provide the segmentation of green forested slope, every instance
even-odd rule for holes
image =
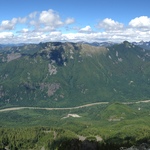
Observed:
[[[15,106],[41,106],[58,107],[75,106],[93,102],[106,101],[114,102],[119,101],[131,101],[149,99],[150,97],[150,77],[150,52],[136,46],[126,41],[124,43],[115,45],[110,47],[96,47],[84,44],[72,43],[58,43],[60,42],[33,44],[17,47],[6,48],[0,54],[0,107]]]
[[[126,105],[118,103],[111,103],[113,104],[101,105],[94,106],[72,110],[32,110],[28,109],[13,111],[0,112],[0,149],[7,147],[12,150],[22,150],[26,149],[27,150],[31,149],[40,150],[42,149],[42,147],[46,150],[53,150],[62,149],[66,150],[77,149],[82,150],[87,149],[92,146],[93,150],[97,149],[98,150],[104,149],[105,150],[118,150],[122,147],[130,147],[134,145],[138,145],[144,143],[148,144],[150,137],[150,111],[149,109],[150,103],[141,103]],[[76,117],[68,116],[68,114],[75,114],[81,117]],[[94,147],[97,145],[97,148]]]

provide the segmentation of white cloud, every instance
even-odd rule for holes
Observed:
[[[79,32],[87,33],[91,33],[92,31],[92,29],[89,25],[85,27],[80,29]]]
[[[125,26],[123,24],[113,20],[109,18],[107,18],[99,22],[98,27],[99,28],[107,30],[118,30],[123,28]]]
[[[65,24],[71,24],[75,22],[74,18],[67,18],[65,22]]]
[[[53,27],[57,27],[63,25],[63,23],[60,18],[60,17],[57,13],[50,9],[51,10],[45,11],[43,11],[40,13],[39,20],[40,23],[45,25],[50,26],[53,28]]]
[[[141,41],[142,39],[145,40],[149,39],[150,35],[150,32],[145,33],[147,32],[136,31],[133,29],[125,29],[119,32],[113,33],[115,32],[101,32],[81,33],[63,33],[60,31],[54,31],[47,33],[43,32],[39,32],[29,31],[27,29],[23,29],[24,32],[21,32],[16,35],[14,35],[10,32],[11,33],[0,34],[1,35],[0,38],[1,43],[36,43],[50,41],[65,41],[76,42],[80,41],[93,42],[97,41],[98,42],[110,41],[115,42],[121,42],[125,40],[132,41]]]
[[[33,12],[29,14],[29,18],[34,19],[32,18],[36,18],[36,15],[39,13],[36,11],[34,12]]]
[[[37,32],[50,32],[55,30],[66,25],[67,25],[71,24],[75,22],[74,18],[67,18],[67,19],[63,21],[58,13],[51,9],[48,9],[50,10],[39,12],[40,13],[34,12],[30,14],[29,13],[29,17],[30,19],[29,24],[34,27]]]
[[[9,30],[13,30],[15,27],[17,23],[21,23],[22,24],[26,22],[27,20],[27,18],[26,17],[22,18],[18,17],[20,18],[14,18],[11,20],[3,20],[0,25],[0,31]]]
[[[34,26],[38,25],[36,21],[34,20],[32,20],[28,23],[32,26]]]
[[[22,24],[26,23],[27,19],[26,17],[22,18],[20,17],[18,18],[17,19],[17,23],[21,23]]]
[[[53,36],[61,36],[63,34],[59,31],[55,31],[53,32],[52,32],[48,35]]]
[[[146,16],[140,16],[142,17],[137,17],[131,20],[129,23],[130,26],[136,28],[146,28],[150,29],[150,18],[149,18]]]
[[[21,33],[25,33],[29,32],[29,29],[28,28],[24,28],[20,31],[18,32]]]
[[[62,33],[59,31],[55,31],[53,32],[52,32],[48,35],[46,36],[48,37],[47,42],[48,40],[53,41],[63,41]]]
[[[9,21],[10,20],[5,20],[1,22],[0,29],[1,31],[6,30],[13,30],[17,22],[17,20],[18,19],[14,18],[13,19]]]
[[[146,16],[143,16],[135,18],[130,21],[126,27],[124,24],[114,20],[110,18],[106,18],[99,22],[97,26],[96,27],[98,28],[91,28],[91,26],[87,25],[81,28],[78,22],[78,24],[72,24],[76,22],[74,18],[66,18],[62,19],[60,15],[56,12],[55,11],[50,9],[50,10],[38,12],[34,12],[25,17],[12,18],[11,20],[2,20],[0,23],[0,43],[36,43],[50,41],[63,41],[78,42],[76,41],[97,42],[109,41],[116,42],[121,42],[125,40],[132,41],[139,41],[143,40],[145,41],[149,41],[150,33],[150,18]]]
[[[14,36],[12,32],[1,32],[0,35],[0,40],[4,39],[11,38]]]

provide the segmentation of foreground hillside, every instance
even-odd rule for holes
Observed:
[[[114,45],[109,47],[97,47],[86,44],[78,43],[66,43],[52,42],[36,44],[32,44],[15,47],[4,47],[0,49],[0,107],[15,106],[25,106],[64,107],[75,106],[95,102],[107,101],[111,102],[118,101],[122,102],[127,101],[145,100],[150,98],[150,52],[125,41],[121,44]]]
[[[97,105],[88,107],[81,108],[70,110],[48,110],[28,109],[13,111],[8,111],[0,112],[0,149],[7,148],[7,149],[16,150],[68,150],[119,150],[124,147],[138,146],[145,142],[145,147],[150,148],[150,142],[149,144],[150,136],[150,113],[149,106],[150,108],[150,103],[143,103],[125,104],[117,103]],[[143,148],[138,149],[143,150],[147,150]]]

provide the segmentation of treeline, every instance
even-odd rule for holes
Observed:
[[[34,127],[30,128],[19,128],[13,129],[9,128],[1,128],[0,131],[0,149],[2,150],[6,148],[7,147],[12,150],[29,149],[34,149],[38,148],[39,145],[40,147],[40,143],[44,137],[49,139],[50,140],[52,139],[51,134],[48,134],[44,133],[44,130],[46,130],[46,128],[41,128]],[[43,139],[43,145],[45,145],[47,141],[46,142],[46,138],[44,141]]]
[[[137,142],[135,137],[124,137],[126,138],[115,137],[115,136],[104,140],[100,142],[96,141],[96,139],[94,138],[87,138],[83,141],[79,140],[78,136],[73,132],[69,130],[66,130],[58,128],[57,129],[46,127],[31,127],[29,128],[0,128],[0,150],[4,150],[8,149],[13,150],[29,150],[27,149],[34,150],[40,150],[43,148],[46,150],[88,150],[86,149],[95,150],[119,150],[121,146],[122,147],[130,147],[133,145],[144,143],[148,143],[150,138],[150,136],[145,138],[138,140]]]
[[[11,150],[26,150],[30,149],[37,150],[41,150],[42,147],[47,150],[52,149],[57,149],[59,146],[59,141],[63,142],[66,139],[76,139],[77,137],[75,133],[68,130],[58,129],[60,128],[55,129],[47,127],[33,127],[27,128],[23,127],[25,128],[0,128],[0,150],[10,149]]]

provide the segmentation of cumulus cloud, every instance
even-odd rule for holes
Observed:
[[[16,40],[13,42],[12,41],[13,37],[14,39],[14,34],[11,32],[0,32],[0,42],[3,43],[8,43],[6,44],[10,43],[14,43],[16,42]]]
[[[118,30],[123,28],[125,26],[123,24],[113,20],[111,18],[107,18],[99,22],[98,27],[99,28],[107,30]]]
[[[24,28],[20,31],[17,32],[20,33],[25,33],[29,32],[29,29],[28,28]]]
[[[136,28],[149,28],[150,30],[150,18],[149,18],[146,16],[140,16],[142,17],[137,17],[134,19],[132,19],[129,23],[130,26]]]
[[[29,15],[30,20],[29,23],[32,27],[33,25],[35,29],[35,31],[40,32],[38,31],[42,32],[46,32],[53,31],[57,29],[66,25],[67,25],[71,24],[75,22],[74,18],[67,18],[67,19],[63,21],[58,13],[51,9],[48,9],[50,10],[39,12],[34,12],[30,14]]]
[[[29,18],[34,19],[32,18],[36,18],[36,15],[39,13],[36,11],[34,12],[33,12],[29,14]]]
[[[58,13],[51,9],[50,9],[46,11],[37,12],[37,11],[31,13],[27,16],[23,18],[20,17],[11,19],[12,20],[5,20],[1,21],[0,26],[0,41],[1,43],[10,42],[10,39],[8,42],[8,40],[11,36],[11,42],[13,43],[19,43],[26,42],[24,43],[31,42],[36,43],[41,41],[52,40],[52,41],[57,40],[63,40],[61,36],[61,31],[56,31],[60,29],[58,28],[63,28],[64,26],[64,30],[69,25],[75,22],[75,19],[73,18],[69,18],[69,17],[63,20]],[[7,30],[13,31],[11,32],[3,32]],[[9,33],[13,33],[14,32],[13,36]],[[19,26],[19,24],[24,24],[21,26]],[[19,30],[17,30],[17,27],[19,27]],[[21,28],[22,26],[22,30]]]
[[[92,31],[92,29],[89,25],[85,27],[80,29],[79,32],[87,33],[91,33]]]
[[[63,23],[60,18],[60,17],[57,13],[50,9],[51,10],[46,11],[42,11],[40,14],[39,19],[39,23],[46,25],[48,25],[52,27],[54,27],[61,26]]]
[[[26,23],[27,19],[26,17],[22,18],[20,17],[18,18],[17,19],[17,23],[21,23],[22,24]]]
[[[0,37],[0,39],[11,38],[14,36],[12,32],[1,32]]]
[[[14,18],[11,20],[3,20],[0,25],[0,29],[1,31],[6,30],[13,30],[17,22],[17,20],[18,19]]]
[[[26,22],[27,18],[26,17],[22,18],[18,17],[20,18],[14,18],[11,20],[3,20],[0,25],[0,31],[9,30],[13,30],[15,27],[17,23],[21,23],[22,24]]]
[[[129,21],[128,25],[124,25],[124,24],[114,20],[110,18],[106,18],[99,22],[96,27],[91,28],[91,26],[87,25],[83,27],[80,27],[79,24],[76,24],[75,19],[70,17],[62,18],[59,13],[51,9],[43,11],[39,12],[34,11],[25,17],[23,17],[13,18],[9,20],[2,20],[0,23],[0,43],[36,43],[50,41],[65,41],[76,42],[80,41],[93,42],[101,42],[108,41],[117,42],[121,42],[125,40],[132,41],[139,41],[143,40],[145,41],[149,41],[150,33],[150,18],[147,16],[143,16],[135,18],[134,18],[130,21]]]
[[[71,24],[75,22],[74,18],[68,18],[65,20],[65,24]]]

